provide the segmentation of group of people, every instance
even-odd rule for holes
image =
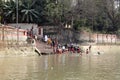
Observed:
[[[72,44],[67,44],[63,45],[59,44],[57,39],[56,38],[52,39],[47,37],[47,35],[45,35],[44,39],[47,44],[48,45],[52,46],[50,47],[53,48],[53,52],[56,53],[60,53],[60,54],[65,52],[76,53],[80,53],[82,56],[83,50],[77,45],[75,45],[71,43]],[[89,54],[89,53],[91,50],[91,44],[88,49],[86,49],[85,53],[88,54]]]
[[[45,35],[44,40],[47,44],[48,45],[50,45],[53,49],[54,54],[56,51],[57,45],[58,47],[58,42],[56,38],[53,39],[48,37],[49,36]]]
[[[59,44],[55,46],[55,50],[56,48],[55,53],[61,53],[59,54],[67,52],[74,53],[82,53],[82,51],[79,46],[76,46],[68,44],[63,45]]]

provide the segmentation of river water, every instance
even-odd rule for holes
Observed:
[[[72,53],[74,54],[68,53],[70,54],[61,54],[49,55],[41,56],[19,57],[0,57],[0,80],[120,80],[120,54],[119,52],[120,50],[114,50],[110,49],[110,51],[107,51],[99,55],[97,55],[97,53],[93,52],[95,53],[83,54],[83,55]]]

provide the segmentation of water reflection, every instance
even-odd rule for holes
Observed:
[[[120,78],[120,57],[119,50],[117,51],[113,50],[115,51],[110,51],[105,53],[101,55],[87,54],[89,55],[83,54],[82,56],[79,54],[59,54],[44,56],[34,57],[36,56],[30,57],[12,57],[0,58],[0,80],[119,80]]]

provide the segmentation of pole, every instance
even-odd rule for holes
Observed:
[[[16,22],[18,25],[18,0],[16,0]],[[17,25],[17,27],[18,27],[18,26]]]
[[[2,26],[2,45],[4,48],[4,27],[6,26]]]
[[[4,27],[6,26],[2,26],[2,40],[4,43]]]
[[[16,25],[17,29],[17,45],[19,41],[19,34],[18,21],[18,0],[16,0],[16,23],[17,27]]]

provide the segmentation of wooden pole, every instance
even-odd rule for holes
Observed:
[[[2,40],[4,43],[4,26],[2,26]]]

